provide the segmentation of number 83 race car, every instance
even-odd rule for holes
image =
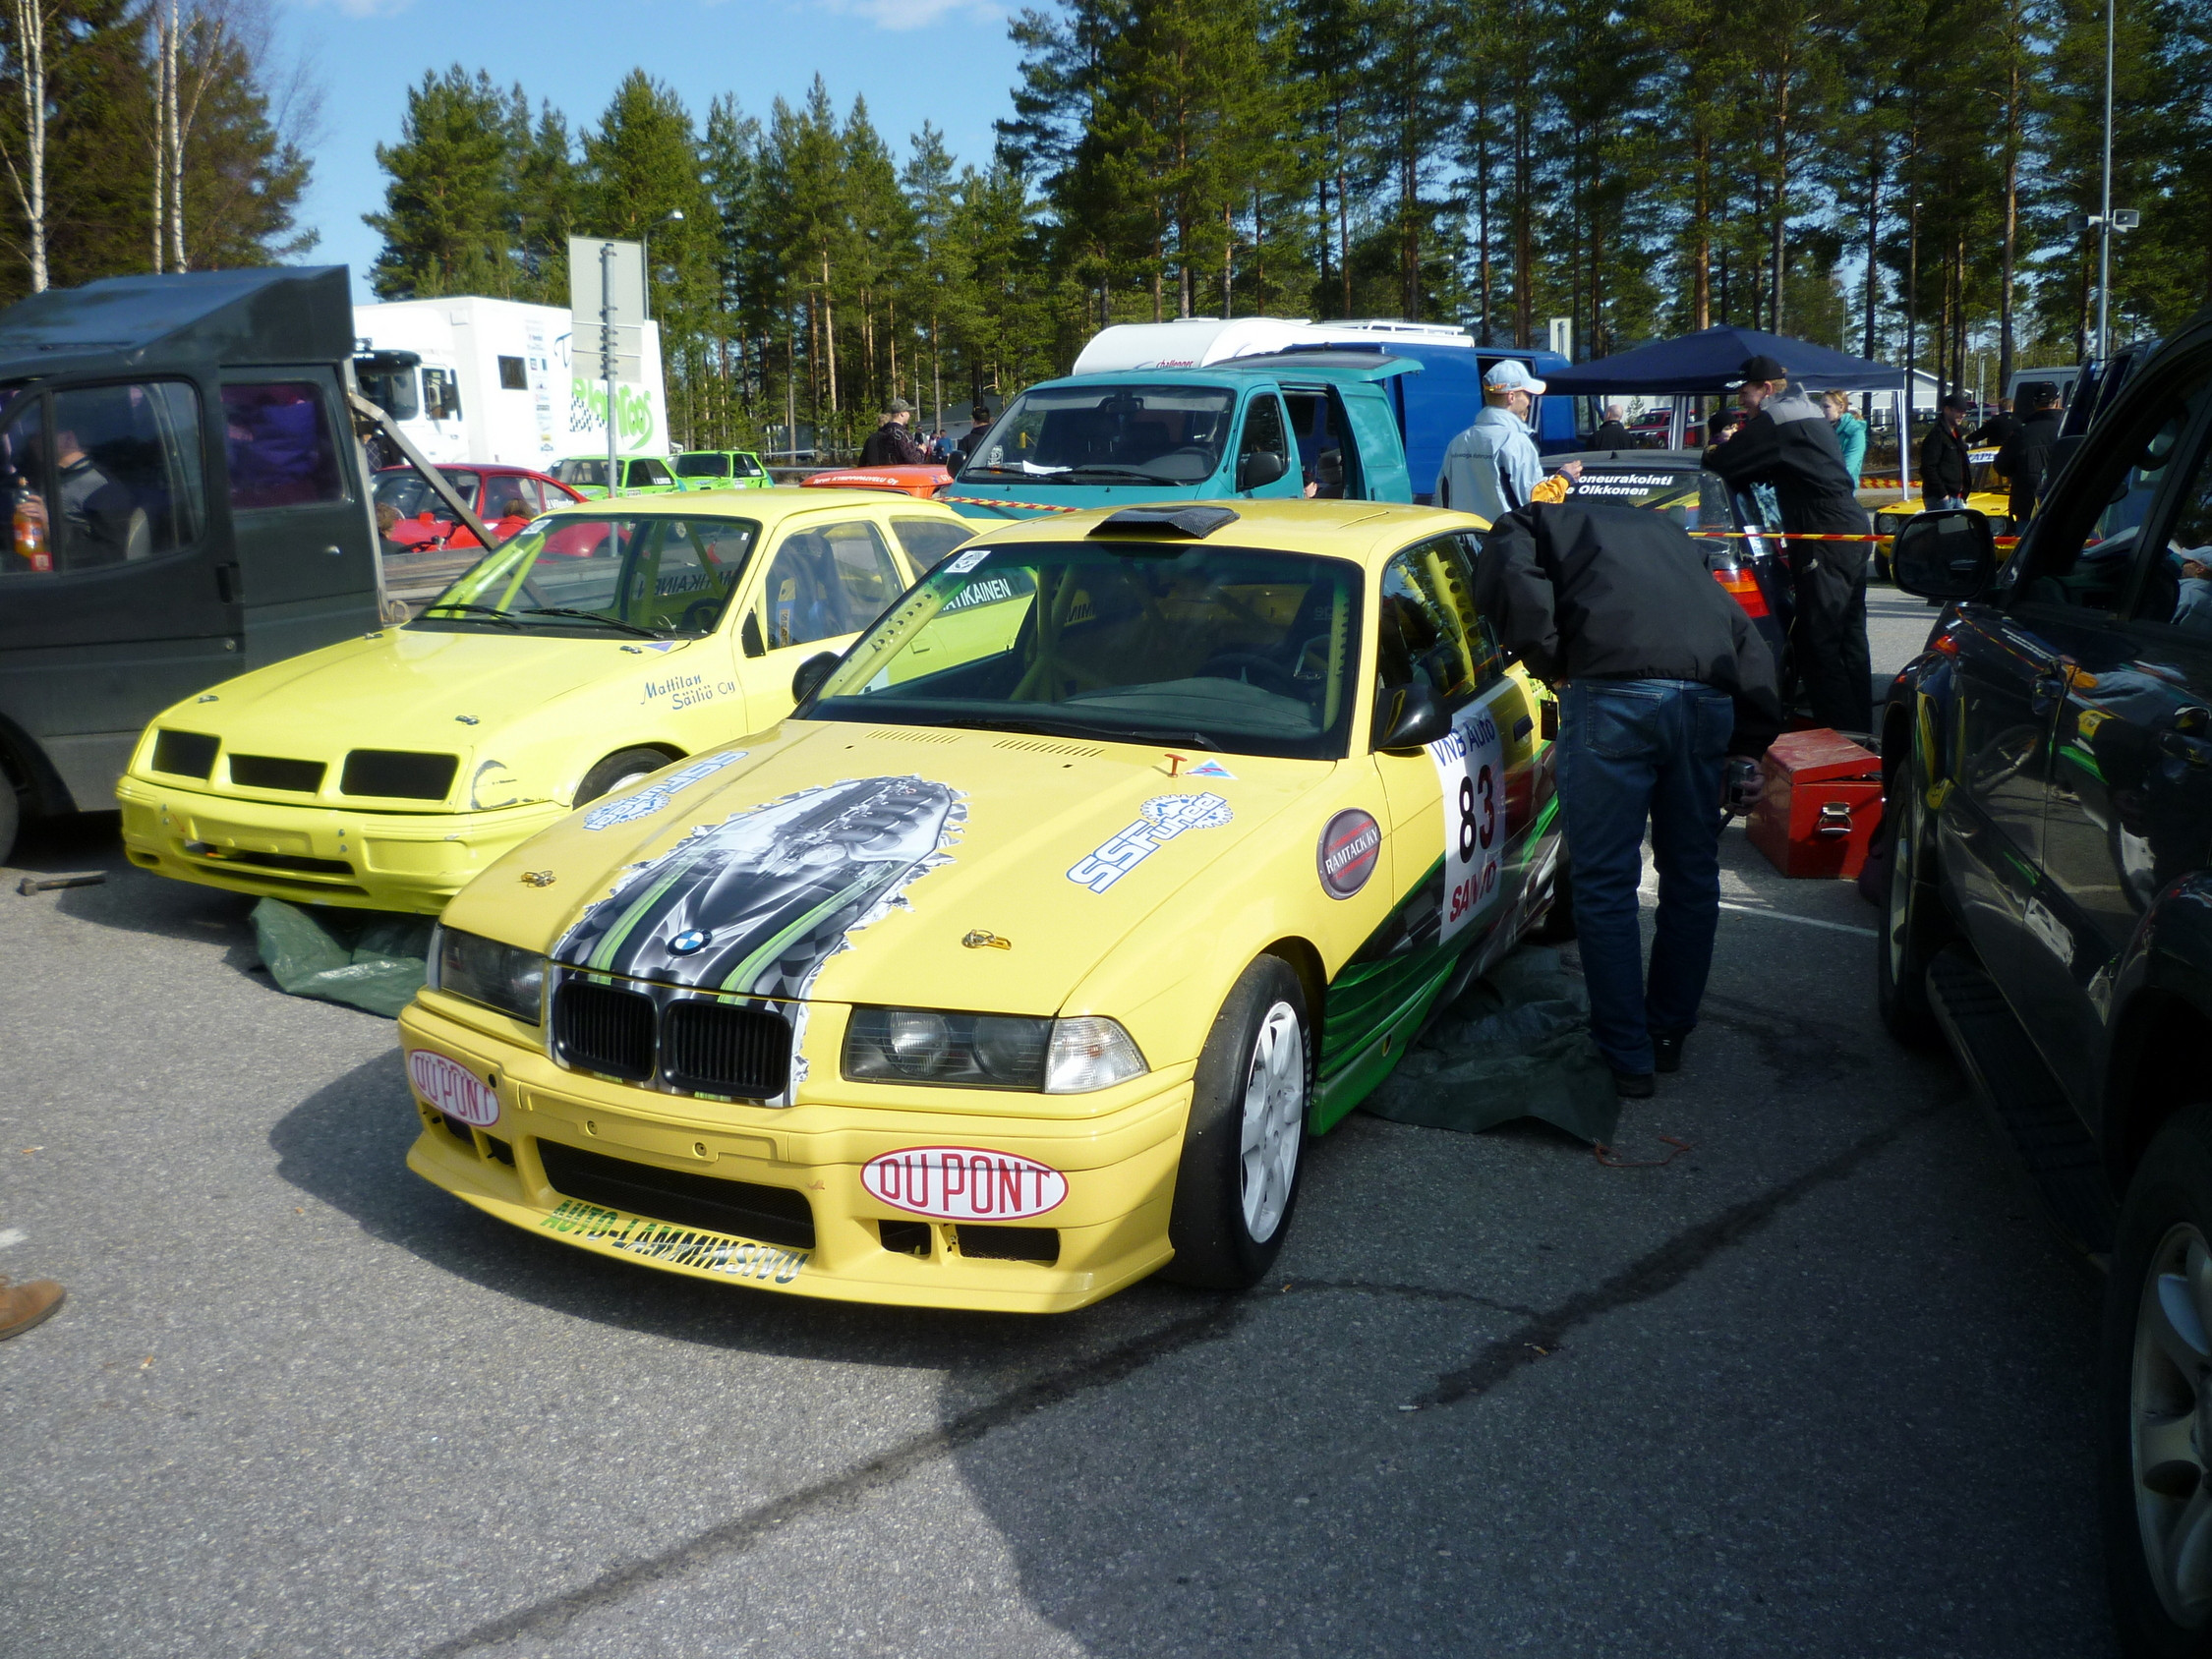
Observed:
[[[1051,1311],[1083,1306],[1156,1270],[1199,1287],[1248,1287],[1267,1271],[1293,1219],[1307,1139],[1333,1126],[1387,1075],[1433,1007],[1547,917],[1559,852],[1548,693],[1502,658],[1471,596],[1479,519],[1405,505],[1249,501],[1083,513],[997,528],[927,575],[846,653],[800,665],[794,715],[571,815],[489,867],[442,914],[429,983],[400,1022],[422,1131],[408,1158],[416,1173],[496,1217],[573,1246],[712,1280],[799,1294],[913,1305]]]

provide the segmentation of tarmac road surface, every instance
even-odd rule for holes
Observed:
[[[104,886],[0,900],[0,1272],[65,1281],[68,1305],[0,1351],[0,1644],[10,1655],[1610,1655],[2091,1656],[2108,1653],[2087,1447],[2087,1376],[2099,1285],[2015,1186],[1951,1067],[1894,1049],[1872,1016],[1872,913],[1845,885],[1782,882],[1731,831],[1717,973],[1683,1071],[1624,1116],[1619,1154],[1664,1167],[1605,1168],[1582,1145],[1532,1123],[1470,1138],[1358,1116],[1313,1148],[1291,1244],[1261,1291],[1228,1299],[1146,1284],[1080,1314],[1045,1320],[870,1310],[722,1287],[570,1251],[486,1219],[404,1171],[415,1124],[387,1020],[278,995],[254,963],[244,901],[130,870],[105,817],[41,829],[17,857],[30,869],[107,868]],[[1877,664],[1892,666],[1926,629],[1922,606],[1877,590]]]

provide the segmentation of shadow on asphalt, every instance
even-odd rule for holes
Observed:
[[[1212,1304],[1215,1299],[1148,1282],[1078,1313],[1049,1318],[889,1308],[788,1296],[716,1285],[569,1248],[485,1215],[412,1173],[403,1161],[419,1130],[396,1048],[315,1092],[277,1121],[268,1137],[283,1180],[353,1218],[366,1230],[461,1279],[564,1316],[708,1346],[854,1364],[948,1370],[973,1377],[984,1395],[1037,1371],[1079,1363],[1085,1353],[1119,1345],[1146,1328]]]
[[[98,870],[107,878],[99,885],[54,890],[50,896],[60,914],[105,928],[156,938],[223,944],[225,967],[268,986],[266,975],[258,971],[259,959],[248,919],[255,901],[251,897],[152,875],[130,865],[122,849],[119,813],[98,813],[27,822],[8,865],[7,886],[0,902],[18,901],[17,872],[36,876]]]

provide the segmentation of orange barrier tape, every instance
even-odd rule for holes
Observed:
[[[1059,513],[1073,513],[1085,509],[1059,504],[1036,503],[1000,498],[981,498],[947,494],[934,497],[945,502],[1015,508]]]

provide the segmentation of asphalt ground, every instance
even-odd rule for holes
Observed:
[[[50,1322],[0,1346],[0,1652],[28,1655],[1074,1655],[1751,1654],[2089,1656],[2107,1653],[2085,1418],[2098,1280],[2040,1220],[1947,1063],[1897,1051],[1872,1015],[1872,912],[1845,884],[1783,882],[1731,830],[1717,972],[1683,1070],[1623,1116],[1618,1168],[1533,1122],[1468,1137],[1357,1116],[1313,1148],[1290,1244],[1262,1289],[1230,1299],[1146,1283],[1085,1312],[1047,1320],[842,1307],[699,1283],[575,1252],[482,1217],[402,1168],[415,1124],[387,1020],[278,995],[255,965],[244,901],[129,869],[106,817],[39,828],[17,856],[26,869],[106,869],[106,884],[0,901],[0,1272],[65,1281],[71,1299]],[[1923,606],[1877,591],[1876,664],[1892,667],[1926,630]]]

